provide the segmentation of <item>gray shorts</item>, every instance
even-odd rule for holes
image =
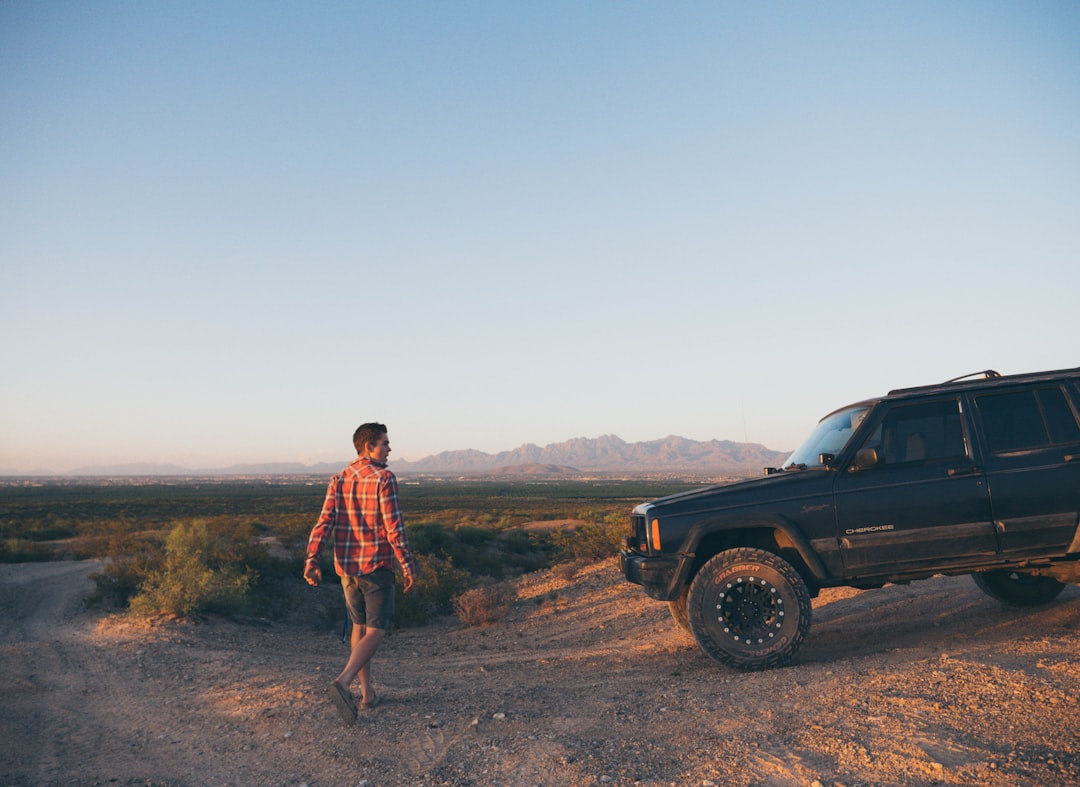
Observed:
[[[388,630],[395,610],[395,598],[394,575],[391,570],[383,569],[363,575],[346,575],[341,577],[344,596],[349,618],[354,625],[365,625],[373,629]]]

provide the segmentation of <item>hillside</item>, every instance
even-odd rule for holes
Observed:
[[[827,589],[814,601],[811,633],[792,667],[760,673],[737,673],[708,659],[671,619],[665,604],[649,601],[608,562],[572,570],[555,569],[516,580],[517,601],[504,619],[485,628],[467,628],[452,619],[392,633],[371,667],[383,703],[345,727],[327,699],[327,684],[346,659],[338,619],[319,622],[304,605],[291,620],[243,625],[215,619],[196,624],[150,625],[80,607],[94,563],[0,564],[0,685],[0,783],[7,785],[264,785],[334,787],[413,785],[420,787],[690,785],[694,787],[898,787],[977,784],[983,787],[1049,787],[1080,784],[1080,591],[1073,586],[1044,608],[1007,609],[981,593],[968,577],[944,577],[876,590]],[[312,590],[295,578],[298,599],[341,598],[337,582]]]

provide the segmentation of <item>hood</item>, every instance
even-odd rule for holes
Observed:
[[[669,514],[679,513],[686,509],[699,510],[704,506],[722,508],[774,502],[778,499],[817,494],[831,490],[835,472],[821,468],[810,468],[803,470],[788,470],[745,481],[711,486],[658,498],[647,503],[653,510],[662,509]]]

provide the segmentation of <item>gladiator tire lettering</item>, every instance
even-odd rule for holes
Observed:
[[[760,570],[761,564],[756,563],[752,564],[742,564],[731,567],[714,579],[714,584],[721,584],[727,581],[729,576],[741,573],[752,573]]]

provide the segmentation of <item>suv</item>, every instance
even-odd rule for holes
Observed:
[[[738,669],[757,670],[783,665],[792,659],[810,628],[811,599],[826,587],[874,588],[944,574],[971,574],[981,590],[1009,605],[1049,603],[1069,583],[1080,582],[1080,373],[1080,369],[1002,376],[991,370],[935,385],[891,391],[885,396],[846,406],[824,417],[806,440],[780,468],[767,468],[763,478],[671,495],[635,507],[631,519],[632,532],[619,556],[622,573],[654,599],[668,602],[674,618],[710,657]]]

